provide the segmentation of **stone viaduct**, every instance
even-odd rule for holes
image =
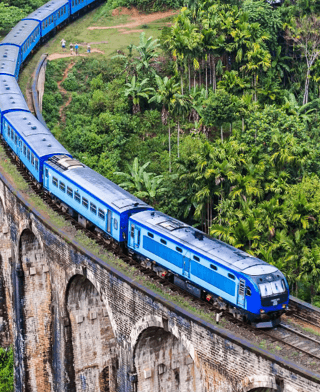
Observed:
[[[252,391],[315,392],[320,390],[320,376],[268,352],[216,325],[208,323],[145,287],[112,267],[115,256],[107,255],[106,262],[92,253],[73,238],[67,227],[61,229],[33,205],[27,192],[17,191],[14,182],[3,170],[0,163],[0,346],[15,345],[15,388],[17,392],[77,391],[108,392],[247,392]]]

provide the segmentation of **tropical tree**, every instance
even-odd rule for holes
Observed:
[[[153,66],[157,63],[158,53],[157,55],[156,50],[160,45],[158,38],[154,40],[152,36],[146,38],[144,31],[140,35],[140,40],[139,45],[133,45],[133,48],[139,53],[139,57],[134,59],[133,61],[136,66],[137,73],[142,72],[148,74],[155,74],[155,70]]]
[[[303,100],[303,105],[308,103],[309,91],[309,86],[311,69],[320,54],[320,17],[316,17],[314,14],[309,16],[305,16],[296,20],[292,27],[287,32],[287,38],[292,39],[296,45],[302,52],[305,57],[307,68],[305,79],[305,84]]]
[[[140,104],[140,98],[143,98],[148,99],[149,95],[152,90],[152,88],[148,87],[147,86],[149,82],[149,79],[147,78],[141,81],[136,80],[136,76],[133,76],[131,82],[126,83],[125,86],[126,88],[124,92],[125,96],[129,96],[132,98],[133,104],[133,114],[137,114],[141,111]]]

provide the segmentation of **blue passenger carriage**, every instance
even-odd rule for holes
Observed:
[[[18,79],[20,67],[20,59],[19,48],[15,46],[9,45],[3,45],[1,46],[0,47],[0,74],[4,74],[6,75],[13,76],[17,79]]]
[[[41,37],[45,36],[53,30],[60,24],[67,20],[70,15],[70,8],[68,0],[54,0],[50,1],[26,17],[24,20],[33,20],[39,22],[41,31]]]
[[[16,80],[13,76],[5,75],[0,75],[0,134],[2,133],[2,129],[3,117],[4,114],[10,111],[22,111],[29,112],[29,109],[23,96]]]
[[[119,242],[125,241],[127,237],[128,223],[128,219],[131,214],[152,208],[142,201],[127,192],[109,180],[77,161],[68,157],[52,157],[44,164],[45,175],[43,184],[45,188],[65,205],[78,213],[79,222],[86,226],[90,223],[94,224],[97,229]]]
[[[16,111],[3,114],[3,137],[14,153],[21,161],[32,175],[38,182],[42,183],[43,167],[43,162],[53,155],[63,154],[64,155],[68,154],[67,150],[54,138],[50,131],[45,128],[30,112]]]
[[[233,308],[236,313],[245,316],[250,320],[263,319],[263,315],[268,315],[272,318],[278,318],[288,303],[288,287],[284,276],[277,268],[266,263],[218,240],[206,236],[201,232],[158,211],[146,211],[131,216],[129,222],[129,231],[128,246],[133,252],[138,253],[141,260],[152,260],[173,274],[175,283],[199,297],[205,297],[209,300],[223,298],[226,303]],[[269,302],[263,301],[265,292],[269,298]],[[266,291],[264,284],[270,285]],[[272,322],[265,326],[272,326]]]
[[[85,7],[86,7],[87,3],[85,2],[88,0],[70,0],[71,8],[71,14],[73,15],[75,14]]]
[[[20,63],[24,62],[24,61],[35,47],[40,40],[40,29],[39,22],[30,20],[22,20],[15,26],[1,42],[0,45],[11,45],[15,46],[19,48],[20,59]]]

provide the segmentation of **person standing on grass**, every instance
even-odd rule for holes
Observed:
[[[73,45],[71,42],[69,46],[70,48],[70,54],[73,55]]]
[[[65,47],[66,43],[65,39],[61,38],[63,39],[59,42],[61,42],[62,50],[65,51]]]
[[[75,47],[75,52],[77,56],[78,54],[78,45],[76,42]]]
[[[87,45],[87,53],[89,53],[90,55],[91,51],[91,47],[89,43]]]

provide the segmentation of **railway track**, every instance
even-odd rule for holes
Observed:
[[[260,338],[276,344],[287,350],[300,353],[306,362],[312,360],[320,370],[320,337],[311,336],[288,324],[282,323],[276,328],[269,330],[265,330],[257,329],[251,325],[243,322],[226,310],[222,310],[206,300],[198,298],[177,286],[164,277],[160,276],[153,270],[146,267],[129,255],[125,253],[121,247],[111,239],[107,239],[96,233],[91,231],[84,227],[76,220],[66,212],[48,195],[32,181],[27,171],[14,156],[1,138],[1,143],[5,150],[8,157],[18,170],[35,194],[42,198],[47,205],[54,211],[75,227],[76,230],[80,231],[99,245],[105,250],[114,254],[130,266],[134,266],[140,273],[146,276],[164,287],[168,288],[173,292],[181,296],[190,300],[194,305],[208,312],[214,312],[217,316],[216,320],[223,318],[234,324],[245,331],[250,331]],[[299,314],[293,316],[299,318]],[[309,321],[304,319],[305,323]],[[311,326],[314,323],[309,322]]]

